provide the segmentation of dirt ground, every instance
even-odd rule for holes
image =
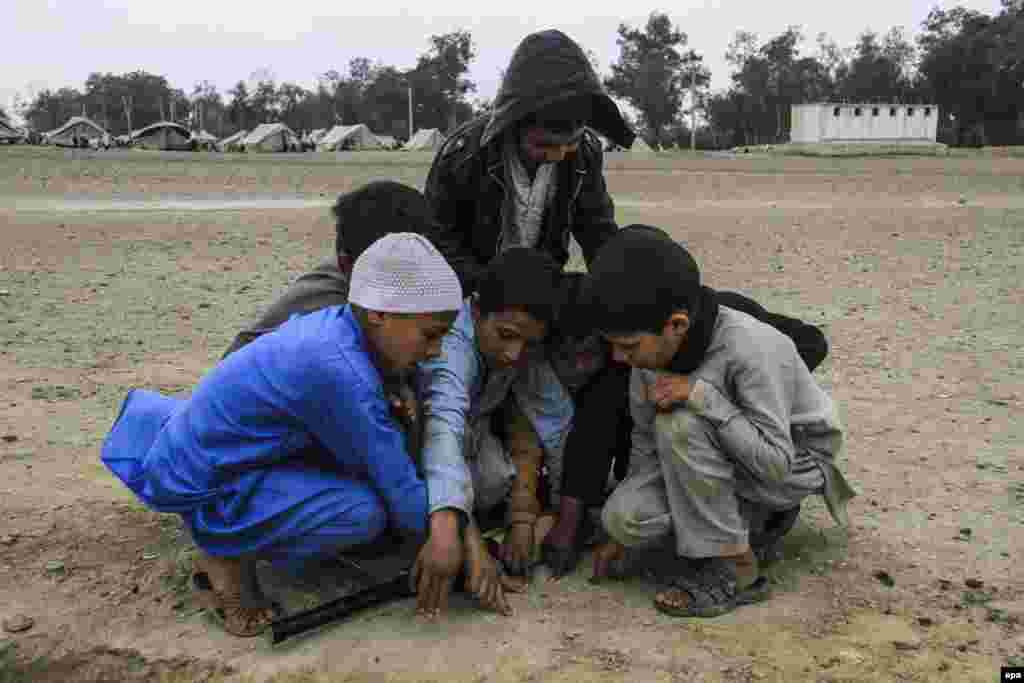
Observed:
[[[175,518],[145,511],[100,465],[97,449],[129,387],[144,386],[184,395],[217,359],[239,326],[293,278],[332,249],[332,222],[324,208],[295,209],[83,211],[60,203],[69,195],[115,200],[121,193],[288,192],[307,198],[327,196],[376,176],[421,182],[429,161],[339,163],[234,159],[228,168],[179,159],[116,170],[113,161],[28,156],[23,150],[1,162],[0,200],[0,616],[29,616],[35,624],[23,633],[0,633],[0,681],[284,680],[391,681],[995,681],[1000,665],[1024,663],[1024,452],[1024,360],[1019,341],[1024,330],[1024,159],[866,159],[700,158],[608,159],[608,177],[621,224],[644,222],[669,229],[694,252],[713,286],[743,290],[770,307],[822,325],[831,343],[831,355],[816,375],[841,404],[850,435],[843,466],[862,494],[851,503],[851,529],[836,529],[821,504],[811,503],[787,541],[785,559],[768,570],[776,588],[773,599],[714,620],[676,620],[650,607],[656,587],[642,582],[591,586],[589,562],[561,583],[536,582],[509,619],[486,614],[458,599],[442,624],[417,623],[408,602],[393,604],[283,646],[225,636],[192,602],[184,580],[190,548]]]

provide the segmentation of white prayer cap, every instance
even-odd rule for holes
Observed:
[[[352,272],[349,296],[350,302],[370,311],[393,313],[429,313],[459,310],[463,304],[462,288],[456,274],[443,256],[426,237],[413,233],[391,233],[374,242],[355,261]]]

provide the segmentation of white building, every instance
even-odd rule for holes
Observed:
[[[816,103],[793,105],[791,113],[791,135],[791,143],[874,143],[903,144],[935,143],[939,110],[936,105]]]

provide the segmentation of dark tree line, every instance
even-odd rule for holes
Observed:
[[[739,30],[725,55],[733,71],[729,89],[709,95],[710,73],[699,54],[687,48],[688,36],[663,13],[652,13],[644,27],[618,26],[619,56],[603,79],[608,90],[634,110],[638,129],[650,144],[689,144],[692,115],[700,111],[699,145],[727,146],[781,142],[788,140],[792,104],[827,101],[855,102],[934,103],[940,106],[939,140],[955,144],[1010,144],[1024,142],[1024,0],[1003,0],[1002,9],[993,16],[960,7],[932,10],[914,42],[899,27],[882,34],[866,30],[853,46],[842,48],[821,33],[809,49],[801,27],[794,26],[763,43],[753,34]],[[164,77],[139,71],[125,74],[91,74],[83,89],[44,90],[21,112],[35,130],[54,129],[72,116],[87,114],[116,135],[168,118],[222,136],[266,122],[282,121],[298,132],[344,124],[365,123],[378,134],[407,137],[409,97],[411,89],[415,128],[450,130],[458,123],[489,109],[487,101],[472,106],[466,98],[477,89],[466,74],[477,53],[469,31],[432,36],[413,68],[404,70],[364,58],[351,59],[346,69],[321,72],[312,90],[290,82],[277,83],[270,72],[257,73],[222,94],[210,82],[197,83],[190,94],[173,87]]]
[[[959,7],[948,10],[932,9],[914,45],[897,27],[882,36],[867,30],[852,48],[842,49],[820,33],[815,54],[802,54],[803,36],[799,27],[793,27],[763,44],[751,33],[738,32],[725,55],[734,69],[731,88],[709,98],[705,107],[713,145],[722,146],[783,142],[788,139],[790,105],[823,101],[859,102],[934,103],[941,109],[939,140],[953,144],[1011,144],[1024,142],[1024,10],[1019,0],[1003,0],[1003,8],[995,17]]]
[[[206,80],[195,85],[190,94],[171,86],[164,77],[140,71],[126,74],[91,74],[83,89],[66,88],[40,91],[21,113],[33,128],[43,132],[57,127],[73,116],[87,115],[116,136],[161,120],[170,120],[220,136],[268,122],[282,122],[298,132],[344,124],[366,123],[376,133],[404,138],[408,136],[409,95],[411,90],[415,128],[439,128],[446,131],[476,113],[466,97],[477,88],[466,76],[477,51],[467,30],[430,37],[428,50],[420,55],[414,68],[402,70],[364,58],[351,59],[345,71],[330,70],[318,75],[316,86],[312,90],[290,82],[277,83],[270,72],[255,73],[248,83],[242,80],[224,94]]]

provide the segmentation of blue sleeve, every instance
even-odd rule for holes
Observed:
[[[391,525],[403,533],[425,534],[427,518],[427,502],[426,485],[418,476],[414,463],[407,451],[404,437],[391,414],[382,392],[376,392],[363,381],[345,356],[331,358],[326,364],[320,360],[309,373],[309,424],[316,438],[342,462],[360,464],[365,467],[371,483],[385,501]]]
[[[480,368],[472,341],[456,329],[444,338],[442,355],[439,359],[421,364],[417,378],[423,412],[424,428],[423,455],[422,460],[428,491],[430,512],[449,507],[471,514],[473,506],[472,480],[466,461],[465,449],[471,411],[471,392],[479,378]]]

